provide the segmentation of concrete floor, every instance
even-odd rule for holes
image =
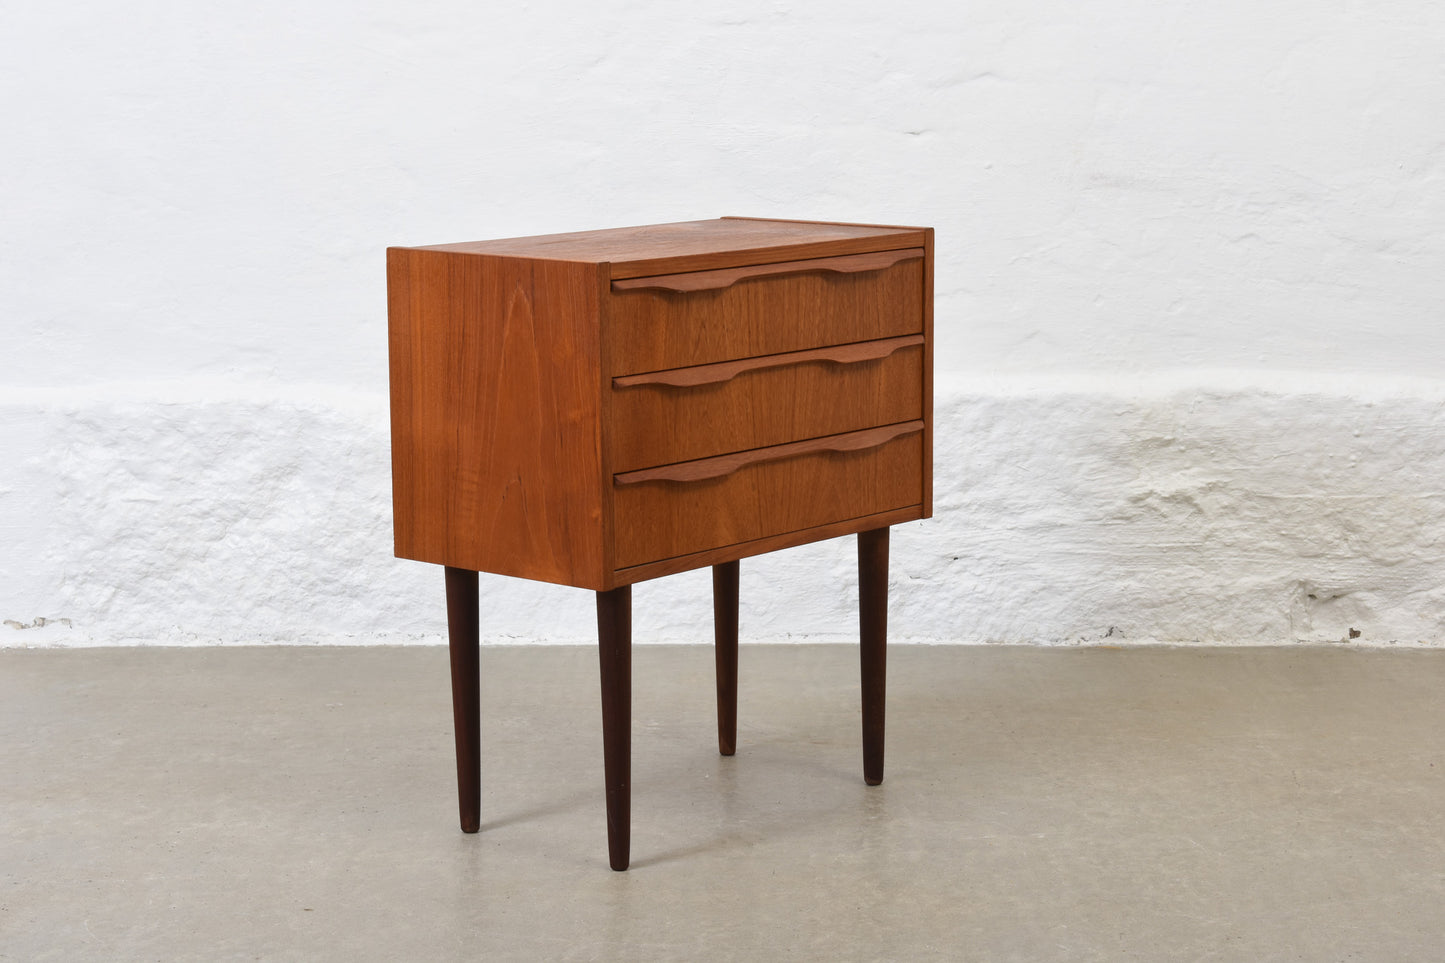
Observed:
[[[887,781],[873,790],[861,783],[854,648],[743,645],[738,752],[732,759],[715,754],[710,647],[640,647],[635,651],[633,869],[621,875],[606,868],[596,656],[592,648],[483,649],[483,833],[464,837],[456,826],[446,655],[440,648],[0,650],[0,960],[26,960],[1417,960],[1445,958],[1445,650],[895,647],[891,650]]]

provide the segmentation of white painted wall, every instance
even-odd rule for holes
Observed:
[[[1101,637],[1209,642],[1321,639],[1445,644],[1445,505],[1437,485],[1445,451],[1445,135],[1445,10],[1424,0],[1029,3],[457,3],[9,4],[0,14],[0,526],[0,645],[436,639],[441,631],[440,572],[389,558],[383,247],[735,214],[928,224],[938,228],[938,518],[896,532],[894,636],[965,641],[1073,641]],[[751,638],[840,638],[852,633],[850,545],[839,541],[744,565],[744,632]],[[485,583],[488,637],[570,642],[592,636],[590,595],[495,578]],[[706,576],[698,572],[637,589],[638,640],[706,638]]]

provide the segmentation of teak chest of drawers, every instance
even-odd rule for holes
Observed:
[[[445,566],[462,827],[474,832],[479,824],[476,573],[482,571],[576,586],[597,591],[609,845],[614,870],[628,865],[631,583],[704,566],[714,567],[720,750],[732,754],[735,730],[738,559],[825,538],[859,534],[865,780],[881,782],[888,525],[931,515],[932,283],[933,231],[922,228],[725,218],[621,229],[388,250],[388,283],[395,554]]]

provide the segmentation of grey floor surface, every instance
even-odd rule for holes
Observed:
[[[890,653],[887,781],[875,789],[861,782],[855,648],[743,645],[738,755],[715,753],[710,647],[638,647],[634,654],[633,870],[607,869],[596,660],[593,648],[483,648],[483,833],[465,837],[456,826],[446,652],[440,648],[0,650],[0,960],[1445,960],[1445,650],[894,647]]]

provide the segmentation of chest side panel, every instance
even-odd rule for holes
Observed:
[[[597,266],[593,265],[408,249],[388,251],[389,328],[395,542],[398,556],[483,571],[592,588],[604,584]]]

